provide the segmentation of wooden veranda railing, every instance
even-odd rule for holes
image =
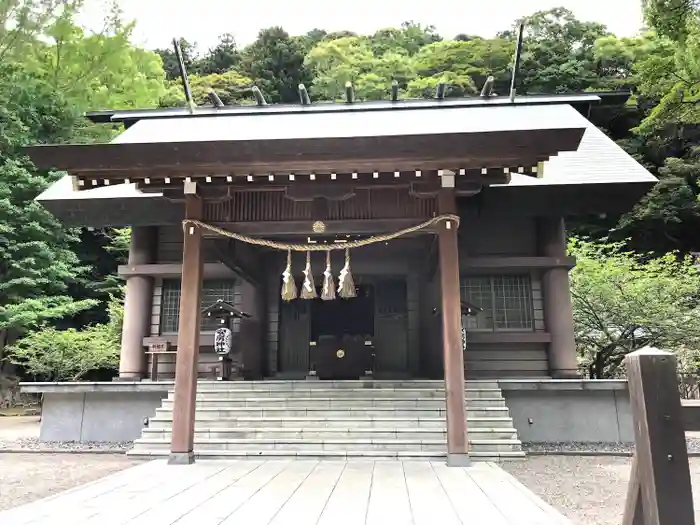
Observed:
[[[681,401],[679,394],[676,356],[669,353],[656,350],[640,350],[628,355],[625,360],[635,435],[635,450],[622,525],[691,525],[695,523],[689,463],[685,435],[685,431],[700,431],[700,402]]]

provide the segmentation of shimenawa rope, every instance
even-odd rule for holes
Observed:
[[[238,240],[249,244],[287,251],[295,251],[304,252],[308,251],[321,252],[328,252],[336,250],[345,250],[362,247],[381,242],[385,242],[432,226],[444,221],[454,221],[458,227],[460,220],[459,215],[451,214],[442,214],[422,223],[390,233],[370,237],[341,243],[323,244],[296,244],[273,241],[266,239],[251,237],[224,229],[198,220],[190,219],[183,220],[183,228],[185,229],[189,226],[199,227],[220,235]]]

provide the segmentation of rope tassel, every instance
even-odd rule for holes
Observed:
[[[350,267],[350,253],[349,249],[345,249],[345,264],[339,275],[339,280],[338,293],[341,298],[347,299],[356,297],[356,290]]]
[[[303,273],[304,273],[305,278],[302,286],[301,295],[300,295],[302,299],[314,299],[317,297],[317,293],[311,268],[310,251],[307,251],[306,258],[306,266]]]
[[[283,281],[281,294],[282,300],[289,302],[297,298],[297,290],[295,282],[292,274],[291,265],[292,264],[291,257],[291,250],[288,250],[287,261],[287,265],[282,275],[282,281]]]
[[[334,300],[336,296],[331,266],[331,252],[327,250],[326,255],[326,268],[324,272],[324,276],[322,293],[321,298],[323,300]]]

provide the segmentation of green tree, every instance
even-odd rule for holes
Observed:
[[[160,56],[166,79],[171,80],[180,79],[179,63],[177,57],[173,48],[158,48],[154,52]],[[195,45],[183,38],[178,39],[182,53],[184,65],[189,75],[198,73],[198,59]]]
[[[358,100],[371,100],[386,99],[390,93],[392,81],[397,80],[401,87],[405,87],[414,75],[409,58],[405,53],[390,51],[379,57],[374,55],[370,40],[365,37],[346,37],[333,40],[324,40],[313,48],[306,57],[305,65],[314,74],[314,85],[313,94],[321,99],[332,100],[340,99],[344,96],[346,82],[352,82]]]
[[[577,263],[570,275],[575,327],[575,334],[581,365],[587,368],[592,378],[618,377],[621,372],[620,367],[626,354],[648,345],[670,351],[682,351],[697,356],[700,349],[700,309],[697,301],[700,288],[700,274],[697,267],[689,257],[680,259],[672,252],[659,257],[646,257],[624,250],[621,243],[598,243],[572,238],[569,245],[569,253],[576,257]]]
[[[190,86],[195,103],[201,105],[210,103],[208,98],[209,92],[213,90],[217,93],[224,104],[238,104],[252,101],[252,94],[251,89],[253,84],[252,80],[235,71],[229,71],[221,74],[195,75],[189,77]],[[185,105],[185,96],[180,81],[174,81],[169,84],[166,92],[159,102],[162,107],[176,107]]]
[[[475,93],[483,84],[488,76],[495,76],[494,92],[502,94],[507,93],[510,77],[509,69],[514,47],[513,43],[503,39],[487,39],[475,38],[468,41],[446,40],[425,46],[413,57],[412,61],[417,77],[409,86],[409,96],[433,96],[435,84],[442,81],[450,84],[450,96],[462,96]]]
[[[239,66],[241,58],[234,36],[229,33],[219,36],[219,43],[213,48],[212,48],[197,61],[196,70],[200,75],[221,74],[231,70]]]
[[[97,34],[87,34],[68,17],[63,17],[47,29],[48,45],[36,44],[34,53],[21,63],[28,71],[44,79],[51,88],[62,93],[65,98],[80,110],[110,108],[154,107],[163,93],[164,72],[158,56],[153,52],[132,46],[130,42],[133,25],[125,25],[117,18],[108,19],[104,32]]]
[[[15,60],[35,45],[37,38],[45,34],[46,30],[62,18],[71,18],[82,6],[84,0],[0,0],[0,64]]]
[[[288,33],[280,27],[271,27],[260,31],[256,40],[243,50],[241,70],[248,77],[261,89],[268,102],[299,102],[298,85],[302,83],[308,84],[311,78],[304,65],[304,46],[299,39],[290,37]]]
[[[43,326],[20,339],[9,348],[12,362],[37,379],[51,381],[77,381],[83,379],[92,372],[102,371],[115,372],[118,368],[120,349],[121,327],[123,316],[123,306],[119,300],[115,299],[109,303],[109,322],[87,327],[81,330],[73,329],[59,330],[52,326]]]
[[[421,48],[429,44],[441,41],[442,39],[436,31],[434,26],[428,26],[424,27],[420,24],[410,21],[402,23],[401,28],[384,28],[377,31],[370,37],[371,46],[374,54],[377,56],[381,56],[388,52],[393,52],[402,51],[409,55],[413,55],[420,51]]]
[[[34,199],[58,174],[47,175],[36,173],[28,163],[18,155],[18,148],[29,142],[59,142],[67,138],[71,124],[76,118],[75,112],[62,97],[39,79],[33,78],[17,68],[0,66],[0,362],[5,344],[12,341],[23,331],[37,326],[46,320],[69,317],[96,304],[91,300],[75,300],[68,293],[69,285],[76,282],[84,270],[73,250],[77,244],[76,232],[67,230]]]
[[[647,22],[663,36],[681,42],[687,37],[690,29],[689,26],[697,22],[698,12],[700,9],[700,2],[697,0],[642,0],[642,4]]]
[[[597,64],[594,55],[594,48],[596,40],[609,34],[603,24],[579,21],[570,10],[563,8],[555,8],[545,11],[539,11],[525,18],[525,29],[522,59],[517,88],[520,93],[554,93],[570,91],[582,91],[596,86],[598,78]],[[516,29],[502,32],[503,37],[514,42],[516,35]]]

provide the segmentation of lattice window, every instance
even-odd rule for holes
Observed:
[[[181,292],[180,280],[176,279],[163,280],[161,320],[161,333],[177,333],[179,320],[179,307]],[[200,308],[204,309],[220,299],[233,303],[235,291],[235,280],[205,280],[202,285],[202,290]],[[201,321],[201,331],[205,332],[214,330],[219,327],[214,318],[205,318],[203,317]]]
[[[504,275],[500,276],[472,276],[461,279],[461,298],[483,309],[477,316],[467,316],[467,330],[498,331],[534,330],[531,280],[528,275]]]

